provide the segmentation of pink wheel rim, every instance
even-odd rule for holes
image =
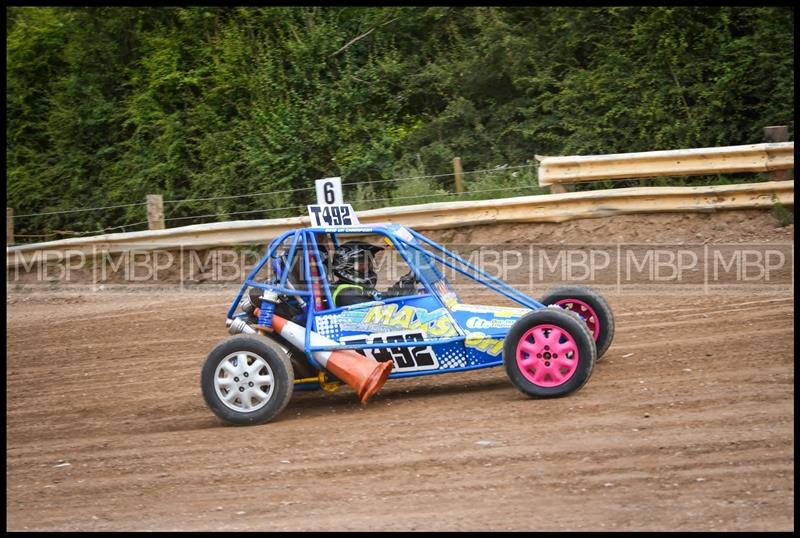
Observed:
[[[596,342],[600,333],[600,324],[596,313],[593,308],[586,303],[576,299],[564,299],[556,302],[555,304],[565,309],[575,312],[582,318],[592,334],[593,338]]]
[[[524,333],[517,346],[517,364],[524,377],[533,384],[544,387],[556,387],[568,381],[574,374],[577,369],[579,358],[578,347],[573,337],[563,328],[550,324],[544,324],[535,326]]]

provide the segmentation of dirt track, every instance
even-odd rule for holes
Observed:
[[[298,391],[276,423],[244,428],[224,426],[205,406],[199,388],[199,369],[209,349],[226,335],[224,316],[235,289],[220,291],[10,293],[7,299],[7,530],[794,530],[794,297],[792,293],[639,295],[606,293],[617,318],[617,337],[585,388],[569,397],[553,400],[528,400],[512,387],[501,368],[392,381],[364,408],[349,387],[334,393]]]

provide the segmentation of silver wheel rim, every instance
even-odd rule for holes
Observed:
[[[259,410],[267,404],[274,393],[275,385],[273,372],[266,360],[254,353],[247,351],[240,351],[228,355],[219,364],[214,375],[215,390],[217,395],[225,406],[239,413],[249,413]]]

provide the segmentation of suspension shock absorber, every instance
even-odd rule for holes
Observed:
[[[266,289],[261,297],[260,307],[258,317],[258,325],[270,328],[272,327],[272,320],[275,309],[275,307],[279,301],[278,294],[274,291]]]

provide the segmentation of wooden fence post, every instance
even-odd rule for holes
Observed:
[[[159,194],[148,194],[146,198],[147,204],[148,225],[148,229],[155,230],[165,229],[164,213],[163,206],[163,197]]]
[[[463,172],[460,157],[454,157],[453,162],[455,182],[455,188],[457,193],[464,193]]]
[[[7,208],[7,245],[11,245],[15,244],[14,232],[14,228],[13,209],[11,208]]]
[[[766,143],[788,142],[788,126],[769,126],[764,128],[764,138]],[[782,181],[790,179],[790,170],[774,170],[769,172],[769,181]]]

